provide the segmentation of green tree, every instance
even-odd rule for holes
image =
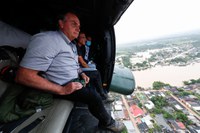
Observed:
[[[161,132],[162,131],[160,126],[155,123],[154,122],[153,126],[156,131]]]
[[[183,84],[186,85],[190,85],[189,81],[183,81]]]
[[[173,118],[173,115],[172,115],[165,111],[163,111],[163,117],[167,119],[172,118]]]
[[[169,96],[171,93],[172,92],[169,91],[165,92],[165,94]]]
[[[127,128],[126,128],[122,131],[120,132],[122,133],[128,133]]]
[[[192,79],[190,80],[191,84],[195,84],[196,82],[196,80],[194,79]]]
[[[152,97],[151,100],[154,104],[155,104],[156,108],[161,108],[167,105],[168,105],[168,104],[165,98],[161,96],[154,96],[156,97]]]
[[[132,65],[130,61],[130,55],[126,56],[124,56],[122,57],[122,61],[125,67],[132,68]]]
[[[200,78],[196,80],[196,83],[200,83]]]
[[[153,128],[149,128],[151,129],[148,129],[148,133],[154,133],[154,129]]]
[[[183,91],[178,94],[181,96],[186,96],[190,95],[190,92],[184,91]]]
[[[161,89],[165,86],[171,86],[168,84],[166,84],[162,82],[158,81],[154,81],[153,84],[153,89],[157,90]]]
[[[152,111],[152,113],[159,114],[160,114],[164,111],[162,109],[158,108],[154,108]]]
[[[183,81],[184,85],[189,85],[197,83],[200,83],[200,78],[196,80],[194,79],[192,79],[188,81]]]
[[[177,119],[182,122],[187,122],[188,120],[187,116],[183,113],[183,112],[179,111],[175,113],[175,119]]]
[[[142,103],[139,102],[138,105],[141,109],[142,107]]]
[[[155,114],[153,113],[152,113],[149,115],[153,118],[155,118]]]

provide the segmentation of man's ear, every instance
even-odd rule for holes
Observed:
[[[61,28],[65,27],[62,25],[64,25],[62,20],[59,20],[59,27]]]

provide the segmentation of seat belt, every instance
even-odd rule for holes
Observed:
[[[40,111],[35,113],[32,115],[22,123],[21,124],[11,131],[11,133],[26,133],[31,130],[35,127],[41,122],[44,120],[45,120],[46,114],[48,110],[49,109],[44,109],[46,110],[40,110]]]
[[[24,128],[23,129],[18,132],[20,133],[26,133],[30,131],[34,128],[41,122],[46,118],[44,116],[40,116],[42,117],[38,118],[29,125]]]

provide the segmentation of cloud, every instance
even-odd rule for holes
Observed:
[[[136,40],[146,39],[165,35],[174,34],[172,33],[187,31],[195,29],[200,28],[200,8],[197,6],[200,5],[200,1],[198,0],[135,0],[123,15],[117,24],[115,25],[116,37],[117,44],[135,41]]]

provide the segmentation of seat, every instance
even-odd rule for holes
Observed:
[[[45,109],[40,112],[34,114],[27,119],[21,124],[16,127],[13,131],[13,133],[17,133],[24,128],[32,123],[37,119],[41,117],[43,117],[42,122],[41,122],[36,126],[32,129],[31,129],[30,133],[62,133],[66,123],[72,110],[74,106],[74,104],[72,101],[60,99],[54,99],[53,105],[50,107]],[[4,82],[0,80],[0,87],[1,85],[0,92],[0,98],[6,89],[8,83]]]

